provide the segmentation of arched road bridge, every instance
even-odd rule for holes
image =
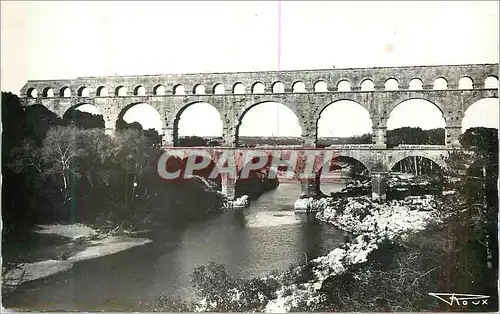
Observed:
[[[492,79],[498,83],[498,64],[468,64],[462,65],[412,66],[397,67],[345,68],[310,70],[179,74],[122,76],[80,77],[73,79],[51,80],[29,80],[21,91],[22,103],[27,106],[41,104],[61,117],[67,112],[85,104],[95,105],[104,117],[106,132],[113,134],[118,119],[124,115],[127,110],[140,103],[147,103],[157,110],[162,118],[163,140],[165,147],[178,145],[178,124],[182,112],[192,104],[203,102],[211,104],[219,111],[223,125],[223,147],[236,148],[239,142],[238,130],[243,117],[249,109],[263,102],[278,102],[290,108],[295,114],[302,129],[303,147],[316,147],[317,137],[317,123],[322,111],[332,103],[342,100],[352,100],[363,106],[369,113],[372,123],[372,144],[367,148],[358,147],[342,148],[342,154],[358,159],[363,163],[373,165],[368,168],[373,176],[374,197],[385,197],[384,178],[391,165],[402,156],[421,156],[428,157],[441,165],[451,149],[459,149],[458,139],[461,133],[461,125],[465,112],[472,104],[484,98],[498,98],[498,88],[488,86],[484,83]],[[445,145],[433,147],[401,147],[393,149],[386,149],[386,138],[387,120],[392,110],[401,103],[411,99],[421,99],[429,101],[440,110],[445,121]],[[303,185],[303,194],[312,195],[314,189]],[[388,89],[390,80],[397,85],[397,89]]]

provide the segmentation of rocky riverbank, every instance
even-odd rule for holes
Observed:
[[[276,293],[276,298],[268,302],[265,308],[265,312],[287,312],[305,305],[309,308],[322,301],[321,291],[325,280],[341,274],[354,265],[365,263],[370,253],[378,249],[380,243],[385,240],[397,241],[398,238],[403,238],[413,232],[424,229],[428,222],[439,220],[435,209],[439,206],[439,202],[432,196],[425,196],[421,197],[409,197],[402,200],[396,200],[385,203],[374,203],[367,197],[353,197],[342,199],[327,198],[316,200],[308,200],[309,204],[320,211],[316,214],[318,219],[334,225],[352,234],[353,240],[346,243],[343,247],[335,249],[327,255],[311,260],[308,265],[298,267],[293,271],[297,274],[303,273],[305,268],[310,268],[311,278],[305,282],[282,286]],[[283,274],[274,278],[283,282]]]
[[[209,265],[198,272],[197,284],[204,289],[201,297],[191,305],[184,304],[185,307],[161,307],[170,310],[187,309],[200,312],[215,311],[251,311],[277,313],[296,311],[324,311],[329,298],[336,297],[327,291],[333,286],[343,285],[357,279],[349,277],[355,269],[360,269],[369,264],[377,253],[385,254],[386,246],[391,243],[404,243],[405,239],[415,233],[425,229],[429,223],[441,221],[437,209],[441,206],[440,201],[432,195],[418,197],[408,197],[402,200],[395,200],[384,203],[373,202],[369,197],[327,198],[309,201],[311,206],[318,209],[317,219],[334,225],[346,232],[345,244],[326,255],[312,260],[306,260],[305,265],[293,267],[284,272],[276,273],[266,277],[247,280],[241,279],[236,280],[226,273],[222,265]]]
[[[54,224],[52,225],[39,225],[35,231],[35,236],[43,244],[29,251],[29,256],[19,258],[20,260],[11,262],[8,266],[2,264],[2,277],[4,288],[13,289],[22,284],[31,281],[47,277],[63,271],[71,269],[74,264],[78,262],[103,256],[113,254],[138,246],[146,244],[152,241],[145,238],[136,238],[131,234],[124,231],[119,234],[117,230],[110,232],[104,232],[82,224]]]

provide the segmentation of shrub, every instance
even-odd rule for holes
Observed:
[[[244,279],[236,278],[229,274],[223,265],[211,261],[207,265],[203,265],[194,269],[192,276],[192,282],[197,292],[198,297],[205,300],[207,304],[207,311],[221,311],[225,312],[232,311],[254,311],[263,310],[268,301],[276,297],[275,293],[279,285],[275,279],[266,280],[258,278]]]
[[[160,296],[154,305],[144,304],[142,306],[142,311],[155,312],[193,312],[194,308],[192,304],[186,302],[177,297],[170,296],[164,295],[166,296]]]

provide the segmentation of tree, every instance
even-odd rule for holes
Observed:
[[[85,112],[78,110],[71,110],[64,116],[65,124],[68,125],[73,125],[81,129],[91,129],[95,128],[104,129],[105,125],[104,119],[102,115],[96,115],[91,113]]]
[[[50,130],[44,140],[41,152],[41,157],[45,165],[44,176],[51,177],[58,186],[64,203],[71,201],[72,195],[70,185],[74,179],[78,178],[80,174],[77,169],[76,164],[77,158],[85,155],[85,149],[79,145],[79,138],[81,134],[76,127],[55,127]]]
[[[423,130],[418,127],[403,127],[396,129],[387,131],[387,147],[393,147],[402,144],[425,145],[444,145],[444,140],[445,132],[443,128],[439,129]]]
[[[22,106],[17,96],[11,93],[2,92],[2,158],[3,166],[11,159],[10,151],[15,147],[20,145],[25,134],[25,126],[26,112]]]
[[[494,160],[495,154],[498,154],[498,129],[492,128],[476,127],[467,129],[465,133],[461,135],[460,140],[461,145],[465,149],[471,149],[482,154],[485,158],[486,157]]]
[[[161,145],[162,141],[162,138],[160,134],[155,129],[151,128],[147,130],[144,130],[143,132],[144,136],[149,140],[152,145]]]
[[[116,124],[116,129],[117,131],[129,129],[133,129],[142,132],[143,128],[141,124],[139,122],[135,122],[129,123],[125,121],[121,116],[117,121]]]
[[[67,122],[60,118],[54,113],[49,110],[43,105],[36,104],[26,108],[26,136],[34,140],[36,145],[38,146],[42,145],[42,143],[46,135],[52,127],[65,125]]]
[[[206,140],[204,138],[197,136],[187,136],[179,138],[179,146],[186,147],[202,146],[206,146],[207,144]]]
[[[118,177],[122,182],[125,207],[128,207],[133,199],[137,187],[144,184],[144,179],[143,175],[146,170],[153,167],[156,154],[156,150],[142,133],[142,131],[130,129],[125,129],[115,135],[113,142],[113,146],[112,157],[120,174]]]
[[[1,206],[3,226],[2,235],[2,245],[7,245],[10,239],[17,240],[21,239],[32,226],[34,222],[33,208],[30,203],[34,191],[26,184],[32,178],[16,171],[9,165],[16,160],[14,150],[21,145],[26,134],[26,110],[22,106],[18,97],[10,92],[2,92],[2,156],[2,202]]]

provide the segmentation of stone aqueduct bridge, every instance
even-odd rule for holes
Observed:
[[[397,163],[409,156],[421,156],[431,160],[444,170],[447,166],[446,157],[451,149],[440,145],[401,145],[392,149],[377,148],[372,145],[333,145],[325,149],[309,149],[299,146],[277,147],[242,148],[207,147],[165,148],[170,155],[184,159],[192,156],[209,155],[216,166],[233,164],[227,161],[227,152],[234,158],[234,167],[237,172],[241,171],[249,162],[258,162],[251,158],[257,155],[255,151],[270,157],[274,156],[278,163],[274,163],[275,168],[281,165],[288,167],[288,171],[294,172],[294,177],[301,185],[302,196],[316,197],[321,194],[320,189],[320,184],[323,179],[327,179],[322,174],[329,175],[323,171],[328,172],[335,158],[342,156],[358,160],[369,172],[372,179],[372,199],[385,199],[386,193],[385,183],[388,174]],[[232,200],[235,196],[235,184],[238,179],[234,174],[222,173],[222,192]],[[160,162],[157,167],[165,167]],[[179,150],[174,154],[173,150]]]
[[[41,104],[61,116],[83,104],[91,104],[98,108],[103,115],[107,133],[113,133],[117,121],[129,109],[139,103],[147,103],[158,111],[162,119],[164,135],[163,142],[165,146],[178,145],[178,125],[182,112],[190,105],[201,102],[209,103],[219,111],[223,126],[223,147],[234,147],[238,145],[238,131],[243,117],[248,110],[263,102],[278,102],[290,108],[295,114],[301,127],[304,147],[316,147],[317,137],[317,122],[323,110],[331,103],[342,100],[352,100],[364,107],[369,113],[372,123],[373,145],[368,149],[344,149],[338,153],[357,158],[366,165],[379,165],[367,167],[374,175],[373,188],[383,194],[383,174],[381,181],[379,174],[387,172],[391,163],[390,159],[396,160],[401,156],[423,155],[428,156],[439,164],[450,149],[459,148],[458,140],[465,111],[475,102],[484,98],[498,97],[498,89],[485,87],[485,79],[492,76],[498,80],[498,64],[471,64],[465,65],[419,66],[279,71],[151,75],[96,77],[84,77],[62,80],[31,80],[21,89],[21,98],[25,106]],[[386,131],[388,118],[392,110],[402,102],[411,99],[423,99],[429,101],[439,108],[446,123],[445,147],[410,149],[386,149]],[[389,80],[397,80],[398,90],[385,90],[385,83]],[[446,81],[446,89],[438,90],[433,89],[433,84],[438,79]],[[466,89],[459,89],[459,81],[465,77],[473,83]],[[368,91],[362,90],[362,85],[369,80],[373,83],[373,90]],[[410,86],[410,82],[418,79],[422,86],[415,88]],[[304,194],[314,194],[311,188],[303,187]],[[319,86],[327,87],[319,92]],[[350,88],[345,89],[346,81]]]

